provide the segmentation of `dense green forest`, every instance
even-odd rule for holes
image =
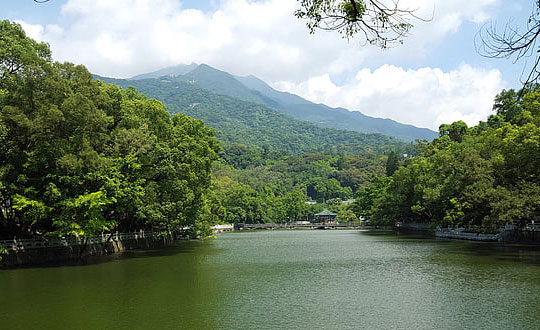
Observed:
[[[354,208],[357,213],[365,216],[380,224],[391,224],[413,222],[431,223],[433,227],[464,227],[471,230],[492,232],[509,223],[521,229],[540,215],[540,87],[527,85],[521,92],[510,90],[502,91],[496,98],[493,108],[495,112],[488,120],[470,128],[462,121],[440,126],[440,137],[429,143],[417,144],[419,156],[407,161],[389,177],[373,179],[371,185],[360,191]]]
[[[205,120],[208,125],[216,128],[216,134],[222,144],[219,161],[214,165],[213,178],[204,215],[207,223],[226,222],[244,222],[248,223],[283,222],[308,219],[325,207],[340,213],[343,222],[359,220],[349,207],[340,203],[353,198],[356,191],[368,183],[371,177],[385,174],[386,154],[399,153],[414,153],[414,146],[379,134],[365,134],[318,127],[310,123],[297,120],[265,106],[214,93],[189,82],[185,77],[162,77],[158,79],[124,80],[97,77],[126,88],[133,85],[139,90],[166,103],[171,113],[180,112]],[[305,202],[311,198],[319,203],[309,206]],[[231,82],[239,83],[231,77]],[[237,91],[243,89],[231,88]]]
[[[354,197],[354,192],[369,183],[370,178],[385,174],[385,156],[374,154],[350,155],[327,153],[309,153],[301,155],[264,155],[258,150],[238,145],[222,155],[222,161],[215,164],[209,197],[211,209],[208,222],[217,221],[256,223],[269,222],[273,223],[312,219],[314,214],[326,208],[338,213],[341,221],[358,221],[358,217],[351,211],[351,206],[343,203]],[[304,202],[310,199],[318,202],[314,205],[309,205]]]
[[[100,232],[148,229],[161,231],[174,230],[182,226],[198,224],[205,201],[205,195],[210,184],[212,163],[217,159],[219,144],[212,129],[200,121],[179,113],[171,117],[162,103],[148,98],[133,89],[124,89],[93,80],[92,75],[83,66],[54,62],[47,44],[37,42],[27,37],[20,25],[6,21],[0,21],[0,169],[0,237],[5,238],[50,235],[90,236]]]

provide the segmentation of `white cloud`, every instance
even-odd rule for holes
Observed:
[[[338,107],[343,107],[353,110],[357,110],[372,116],[394,119],[401,122],[436,129],[443,123],[450,123],[457,120],[462,120],[471,125],[477,124],[479,120],[485,120],[491,112],[494,96],[505,86],[499,70],[486,70],[476,68],[463,64],[456,70],[449,72],[444,72],[436,68],[423,68],[416,70],[407,70],[391,65],[385,65],[373,71],[366,69],[360,70],[354,79],[340,87],[335,85],[327,74],[312,78],[301,84],[279,83],[275,85],[304,96],[312,101]]]
[[[368,114],[383,116],[410,123],[432,127],[444,119],[438,109],[447,108],[449,116],[465,115],[462,110],[441,103],[436,107],[432,106],[435,92],[446,97],[467,98],[464,90],[452,84],[473,85],[465,79],[481,79],[482,70],[470,68],[475,74],[465,75],[465,66],[448,74],[436,69],[423,69],[408,72],[392,66],[384,66],[373,72],[361,69],[382,56],[390,63],[398,63],[403,59],[416,59],[420,61],[427,56],[434,45],[443,41],[446,36],[456,32],[464,22],[483,22],[491,16],[489,11],[498,0],[401,0],[400,4],[413,9],[418,9],[417,14],[425,18],[434,18],[430,23],[416,22],[412,34],[403,45],[386,51],[364,46],[357,40],[345,41],[335,32],[310,35],[303,22],[292,15],[299,2],[291,0],[222,0],[212,12],[183,8],[181,0],[69,0],[62,8],[62,19],[55,25],[33,25],[28,22],[20,22],[31,37],[51,43],[54,57],[59,60],[85,64],[92,72],[102,75],[118,77],[127,77],[181,63],[206,63],[232,73],[242,75],[253,74],[272,84],[314,99],[337,105],[354,107]],[[418,117],[416,113],[406,113],[411,106],[382,106],[390,94],[390,100],[413,104],[418,108],[437,113]],[[334,86],[329,77],[358,71],[357,77],[342,87]],[[472,98],[487,97],[483,102],[492,102],[493,91],[490,86],[489,92],[479,93],[487,88],[479,88]],[[354,102],[359,99],[381,101],[380,105],[372,104],[367,108]],[[411,93],[422,94],[413,100],[406,99]],[[433,87],[434,83],[441,85],[439,89]]]
[[[344,41],[336,32],[327,33],[320,31],[314,35],[309,35],[303,21],[298,20],[293,14],[298,5],[297,1],[285,0],[222,0],[217,10],[210,12],[183,8],[180,0],[69,0],[62,8],[62,26],[52,25],[46,27],[25,23],[25,27],[31,36],[50,43],[56,58],[85,64],[96,73],[125,77],[170,65],[195,62],[204,62],[238,74],[254,74],[270,81],[285,80],[299,82],[324,73],[334,74],[357,68],[374,56],[381,56],[380,50],[370,47],[364,47],[359,40]],[[489,17],[488,9],[498,0],[402,0],[401,4],[407,8],[418,9],[417,14],[421,17],[434,19],[427,23],[418,21],[410,38],[406,39],[405,45],[382,53],[391,60],[400,57],[422,56],[434,42],[439,42],[445,35],[455,32],[464,21],[481,21]]]

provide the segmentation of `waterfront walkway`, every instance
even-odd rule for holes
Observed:
[[[295,229],[299,228],[310,229],[326,229],[349,228],[356,228],[363,227],[362,223],[310,223],[306,224],[300,223],[267,223],[263,224],[235,224],[235,230],[246,230],[269,229]]]

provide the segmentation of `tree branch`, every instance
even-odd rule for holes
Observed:
[[[476,51],[482,56],[489,58],[504,58],[509,59],[513,58],[513,62],[516,63],[524,58],[535,57],[533,65],[527,70],[527,65],[525,64],[522,76],[528,70],[527,79],[520,81],[525,85],[537,82],[540,78],[540,74],[539,70],[540,60],[539,54],[540,50],[537,46],[537,41],[540,34],[540,1],[535,1],[535,8],[529,17],[525,31],[521,33],[519,28],[508,22],[505,26],[502,32],[498,31],[494,23],[484,26],[476,36],[475,41]]]

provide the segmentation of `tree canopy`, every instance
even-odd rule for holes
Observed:
[[[210,180],[211,163],[218,157],[219,145],[212,130],[201,122],[180,113],[171,117],[163,104],[138,93],[134,88],[124,89],[95,80],[83,66],[52,61],[48,45],[29,39],[19,24],[0,21],[0,143],[0,232],[2,237],[52,235],[90,236],[101,232],[114,230],[129,231],[142,229],[171,230],[194,224],[198,218]]]
[[[430,143],[420,145],[421,155],[408,160],[388,178],[373,180],[372,184],[359,192],[359,198],[355,209],[359,214],[368,216],[377,223],[389,224],[413,222],[430,223],[436,226],[463,227],[480,231],[494,231],[509,223],[521,229],[536,219],[540,213],[540,107],[540,87],[524,89],[522,98],[515,97],[520,93],[512,90],[501,92],[496,98],[494,106],[495,113],[487,121],[470,128],[462,122],[441,126],[440,131],[441,136]]]

